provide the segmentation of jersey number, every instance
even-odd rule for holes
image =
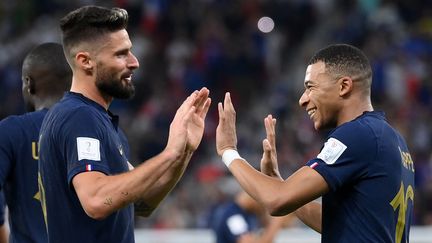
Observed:
[[[409,200],[410,198],[413,203],[414,197],[414,193],[413,189],[411,185],[408,185],[406,192],[405,194],[405,191],[403,182],[401,182],[401,185],[399,191],[390,203],[394,210],[395,212],[397,208],[399,208],[398,219],[398,220],[396,228],[396,234],[395,236],[396,242],[401,242],[402,236],[404,231],[405,225],[406,216],[406,212],[408,204],[408,198]]]

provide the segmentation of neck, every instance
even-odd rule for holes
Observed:
[[[44,109],[48,109],[51,107],[61,99],[61,97],[47,97],[45,98],[40,98],[42,99],[35,98],[35,109],[36,111]]]
[[[108,95],[102,94],[96,86],[94,80],[84,79],[80,79],[74,76],[73,75],[72,82],[72,83],[70,91],[73,92],[79,93],[86,97],[87,98],[92,100],[104,107],[107,110],[113,99],[113,97]]]
[[[360,98],[362,99],[358,99],[351,101],[353,102],[347,102],[342,109],[342,111],[337,122],[337,126],[339,126],[345,123],[353,120],[361,115],[365,112],[368,111],[372,111],[374,110],[369,97],[368,99]]]

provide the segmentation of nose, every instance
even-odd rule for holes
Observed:
[[[131,70],[139,68],[139,62],[132,52],[130,52],[128,60],[128,68],[132,69]]]
[[[305,90],[301,96],[299,100],[299,106],[303,107],[307,105],[309,101],[309,96],[307,92],[307,90]]]

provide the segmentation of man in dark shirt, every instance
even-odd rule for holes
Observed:
[[[70,87],[72,76],[72,72],[64,56],[62,45],[55,43],[45,43],[36,47],[27,54],[22,65],[22,91],[27,110],[31,112],[18,116],[10,116],[0,122],[0,187],[5,196],[9,211],[10,238],[8,242],[38,242],[43,243],[47,242],[46,229],[44,224],[37,179],[39,154],[38,153],[38,145],[39,131],[44,117],[51,106],[61,98]]]
[[[343,43],[329,46],[317,52],[312,58],[307,68],[304,82],[305,90],[298,103],[305,109],[313,122],[315,130],[332,129],[320,153],[303,167],[284,181],[279,175],[276,161],[262,165],[263,175],[251,167],[236,151],[235,112],[228,92],[223,103],[218,104],[220,118],[216,137],[218,153],[246,192],[263,205],[274,215],[283,215],[294,211],[303,222],[322,234],[322,242],[408,242],[413,209],[414,193],[414,165],[405,141],[402,137],[386,120],[383,113],[374,111],[370,98],[372,75],[370,64],[366,56],[357,48]],[[312,201],[322,195],[322,205]],[[270,123],[272,118],[270,115],[265,122]]]
[[[69,13],[61,20],[61,24],[64,52],[73,72],[72,88],[62,100],[49,111],[43,122],[40,135],[40,157],[39,166],[43,208],[47,225],[49,242],[100,242],[109,243],[134,242],[134,226],[133,215],[149,216],[167,194],[171,191],[185,171],[193,153],[201,142],[204,130],[204,122],[210,103],[209,92],[206,88],[193,92],[178,109],[170,126],[167,146],[161,153],[149,159],[134,169],[129,170],[128,165],[127,142],[118,126],[118,116],[113,115],[108,109],[114,98],[130,98],[135,93],[132,78],[133,71],[139,67],[138,59],[132,54],[132,44],[126,30],[128,15],[124,9],[114,8],[110,9],[96,6],[85,6]]]

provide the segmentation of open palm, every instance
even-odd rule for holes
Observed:
[[[208,97],[209,93],[208,89],[202,88],[198,93],[197,98],[194,105],[196,108],[195,112],[193,113],[190,121],[187,126],[187,150],[195,151],[198,147],[202,139],[204,131],[205,118],[207,114],[211,101]]]

